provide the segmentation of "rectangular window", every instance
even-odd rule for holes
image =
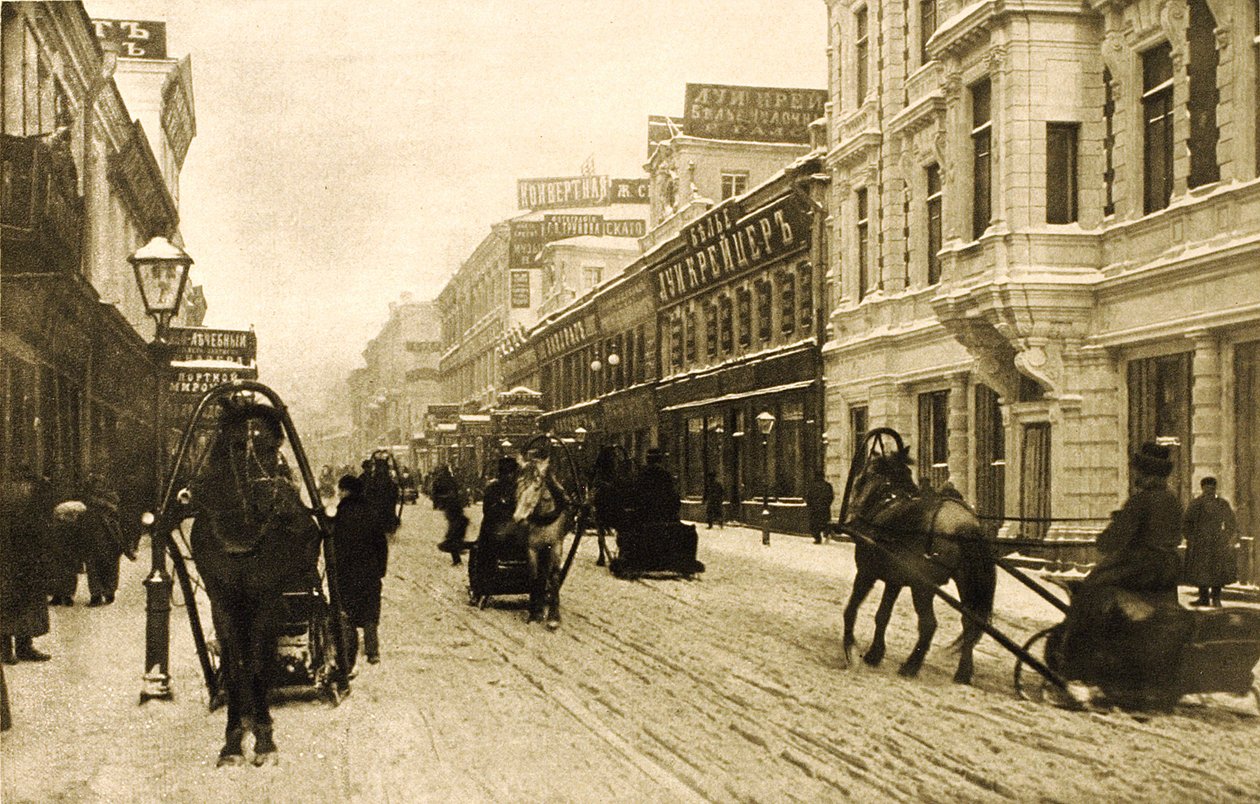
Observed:
[[[749,175],[747,171],[722,171],[721,176],[721,198],[724,199],[742,195],[746,192]]]
[[[992,186],[991,163],[992,131],[991,108],[991,84],[988,78],[971,86],[973,161],[973,239],[979,239],[987,228],[992,214],[991,201]]]
[[[861,105],[865,100],[868,90],[869,50],[868,25],[868,9],[864,7],[855,12],[856,46],[856,105]]]
[[[711,358],[716,357],[718,350],[718,333],[717,310],[714,304],[705,304],[706,350],[706,355]]]
[[[530,308],[531,301],[530,273],[526,271],[511,271],[510,279],[511,291],[511,307],[516,308]]]
[[[864,187],[856,192],[857,220],[857,234],[856,241],[858,268],[858,300],[864,299],[871,288],[869,258],[869,222],[868,191]]]
[[[698,338],[697,327],[697,316],[693,309],[687,311],[685,315],[685,326],[686,332],[685,336],[686,362],[690,364],[694,363],[697,358],[697,342]]]
[[[937,26],[937,0],[920,0],[919,4],[920,26],[920,63],[925,64],[930,60],[927,51],[927,44]]]
[[[1104,69],[1103,74],[1104,98],[1103,112],[1104,120],[1104,139],[1103,143],[1104,155],[1104,176],[1105,192],[1104,215],[1111,215],[1115,213],[1114,192],[1115,169],[1114,164],[1114,151],[1115,141],[1114,128],[1115,104],[1115,90],[1113,78],[1109,70]]]
[[[1130,361],[1127,366],[1127,386],[1129,401],[1129,453],[1136,452],[1143,442],[1156,441],[1169,445],[1174,468],[1169,478],[1169,489],[1181,497],[1183,504],[1188,503],[1193,491],[1191,482],[1189,461],[1193,437],[1191,404],[1193,381],[1191,351]]]
[[[1046,132],[1046,223],[1063,224],[1078,221],[1078,171],[1077,160],[1079,123],[1047,123]]]
[[[853,454],[861,447],[865,435],[869,428],[869,410],[866,405],[851,406],[849,410],[850,440],[850,450]]]
[[[736,290],[736,297],[738,332],[738,344],[745,348],[751,344],[752,332],[752,304],[751,293],[747,287],[741,287]]]
[[[583,269],[584,279],[584,284],[583,289],[590,289],[600,284],[602,277],[602,266],[588,266]]]
[[[918,395],[919,478],[921,486],[939,489],[948,478],[948,424],[949,390],[939,390]]]
[[[939,283],[941,276],[941,264],[940,251],[942,247],[942,191],[939,165],[933,164],[926,167],[926,183],[927,189],[926,208],[927,230],[927,284],[932,285]]]
[[[635,363],[636,367],[635,382],[643,382],[647,379],[649,370],[647,356],[647,350],[646,325],[639,325],[635,339]]]
[[[683,362],[683,323],[681,314],[676,314],[671,317],[670,324],[670,363],[671,367],[676,368],[681,366]]]
[[[758,337],[761,342],[767,342],[771,339],[772,329],[772,288],[769,280],[759,280],[756,284],[758,325]]]
[[[803,333],[811,333],[814,317],[813,300],[814,296],[812,278],[813,274],[812,267],[809,263],[801,263],[797,269],[797,281],[799,293],[799,317],[800,327]]]
[[[794,274],[790,271],[780,271],[779,277],[780,303],[780,318],[781,332],[786,335],[795,332],[796,322],[796,283]]]
[[[721,347],[723,354],[732,354],[734,347],[732,299],[725,295],[719,298],[719,323]]]
[[[1147,51],[1142,55],[1143,69],[1143,87],[1142,104],[1144,120],[1144,212],[1149,213],[1167,207],[1171,197],[1173,174],[1173,69],[1170,44],[1164,43]]]
[[[1190,160],[1189,187],[1197,187],[1218,181],[1220,177],[1217,153],[1219,130],[1217,124],[1217,106],[1219,99],[1217,80],[1218,59],[1215,18],[1205,0],[1189,0],[1188,49],[1189,53],[1188,70],[1189,89],[1187,103],[1190,124],[1189,139]]]

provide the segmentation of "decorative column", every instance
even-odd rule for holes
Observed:
[[[948,459],[950,480],[965,499],[972,500],[973,480],[970,469],[971,441],[971,430],[969,418],[969,402],[970,380],[968,372],[958,372],[950,376],[948,424]]]
[[[1219,477],[1222,466],[1222,396],[1219,340],[1213,333],[1203,328],[1186,333],[1194,345],[1192,365],[1191,435],[1190,467],[1195,489],[1200,479],[1206,476]]]

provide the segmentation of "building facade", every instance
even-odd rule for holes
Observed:
[[[1260,512],[1259,454],[1249,397],[1260,312],[1260,200],[1256,66],[1259,25],[1255,5],[1213,1],[1046,2],[1016,10],[1006,3],[944,0],[914,4],[830,0],[831,120],[827,164],[832,180],[832,337],[825,346],[831,476],[841,481],[858,432],[886,424],[910,435],[924,479],[936,485],[948,478],[996,524],[1004,514],[1039,521],[1002,527],[999,534],[1084,545],[1100,530],[1129,487],[1128,455],[1145,440],[1171,445],[1177,467],[1170,482],[1186,502],[1202,476],[1218,476],[1250,536]]]
[[[127,257],[153,236],[164,235],[179,243],[177,193],[178,173],[194,131],[190,76],[177,79],[188,95],[157,102],[158,112],[186,135],[172,144],[172,173],[164,173],[143,126],[134,119],[113,77],[126,59],[117,59],[97,41],[92,23],[81,3],[4,3],[0,15],[0,119],[3,129],[3,236],[0,242],[0,420],[0,469],[6,482],[29,470],[49,477],[62,489],[73,489],[91,470],[105,473],[126,498],[148,495],[156,485],[152,457],[155,387],[161,372],[145,342],[153,338],[154,324],[148,319]],[[203,296],[173,323],[196,321],[205,309]]]

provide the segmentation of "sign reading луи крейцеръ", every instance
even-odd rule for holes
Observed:
[[[809,124],[824,116],[827,90],[738,86],[688,83],[686,87],[683,132],[688,136],[710,139],[766,142],[809,143]]]
[[[120,56],[130,58],[166,59],[166,23],[161,21],[145,20],[92,19],[97,38],[102,41],[115,40],[121,44]]]
[[[810,215],[794,196],[785,196],[751,213],[739,218],[731,205],[720,207],[694,223],[684,234],[685,247],[681,255],[651,268],[660,302],[671,302],[716,282],[790,255],[808,247],[811,239]]]

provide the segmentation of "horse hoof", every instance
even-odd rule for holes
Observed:
[[[215,767],[231,767],[244,765],[245,759],[243,753],[220,753]]]
[[[919,674],[920,667],[908,664],[903,664],[898,671],[899,675],[906,678],[915,678]]]
[[[253,760],[254,767],[261,767],[265,765],[270,765],[274,766],[278,765],[278,751],[273,751],[275,750],[262,753],[255,753]]]
[[[560,618],[551,618],[546,620],[545,624],[546,628],[552,631],[556,630],[560,627],[561,623]]]
[[[954,683],[964,685],[970,685],[972,680],[971,674],[967,674],[955,673],[952,679]]]
[[[864,663],[872,667],[877,667],[881,664],[884,657],[883,652],[869,651],[862,656],[862,658]]]
[[[606,565],[605,559],[603,557],[599,557],[601,558],[597,559],[596,566],[602,567]]]

